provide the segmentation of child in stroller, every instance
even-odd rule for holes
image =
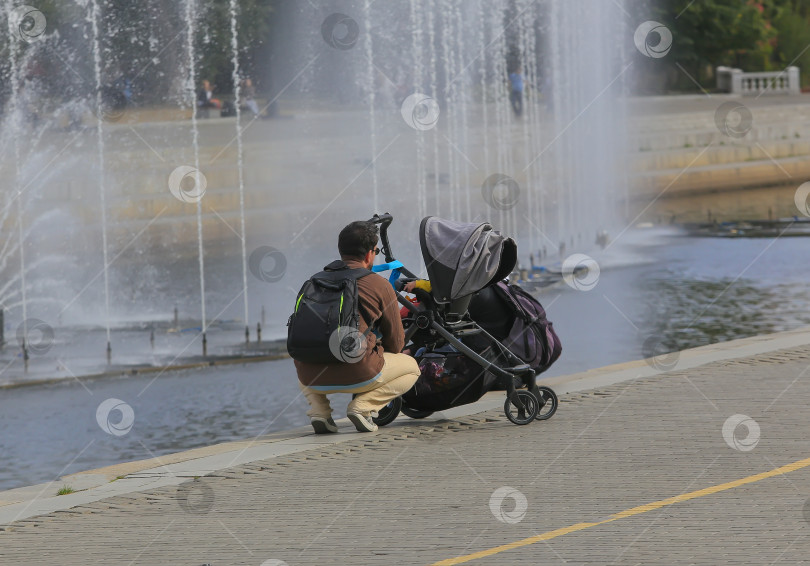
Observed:
[[[370,221],[381,225],[380,238],[386,263],[373,266],[376,272],[391,271],[390,281],[397,292],[398,301],[408,310],[403,322],[406,329],[406,343],[419,363],[423,373],[412,389],[389,404],[374,420],[380,426],[391,423],[400,411],[413,418],[424,418],[433,412],[475,402],[491,389],[506,389],[505,414],[511,422],[521,425],[550,418],[557,409],[557,397],[550,388],[537,385],[535,371],[471,318],[468,311],[473,295],[504,279],[515,267],[518,250],[514,241],[493,230],[489,223],[460,223],[427,216],[420,224],[420,246],[431,284],[430,292],[416,288],[417,304],[403,296],[404,285],[417,277],[393,257],[387,230],[394,218],[388,213],[374,216]]]

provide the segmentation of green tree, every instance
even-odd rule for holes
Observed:
[[[185,2],[168,2],[164,0],[95,0],[100,16],[98,22],[100,47],[102,84],[120,87],[125,77],[131,82],[135,102],[139,104],[174,103],[184,96],[182,83],[187,66]],[[43,13],[47,22],[45,40],[27,43],[8,33],[8,16],[2,18],[0,33],[0,108],[5,102],[11,90],[11,41],[15,42],[19,75],[27,84],[36,85],[37,94],[57,102],[82,98],[91,99],[96,91],[93,38],[90,18],[93,5],[55,0],[31,0],[30,4]],[[194,25],[196,54],[195,70],[199,82],[206,77],[213,82],[219,93],[227,95],[233,92],[230,0],[196,0]],[[273,5],[279,0],[238,0],[237,28],[239,44],[239,61],[243,76],[255,76],[261,63],[255,55],[269,39]]]
[[[674,61],[693,72],[694,79],[702,83],[707,77],[704,69],[722,65],[741,66],[745,60],[758,61],[760,66],[765,65],[772,49],[769,41],[776,33],[767,21],[764,4],[745,0],[661,0],[656,7],[663,23],[669,26],[675,39],[671,54]]]
[[[776,38],[773,59],[774,65],[781,69],[791,64],[797,66],[801,69],[802,83],[807,84],[810,79],[810,0],[785,0],[780,2],[773,19],[773,25],[776,32]]]
[[[207,79],[211,81],[218,92],[231,93],[233,88],[232,73],[232,44],[230,0],[205,0],[199,4],[203,16],[198,20],[197,49],[198,56],[197,75],[200,80]],[[242,76],[257,76],[257,66],[263,62],[257,60],[256,53],[268,39],[275,0],[238,0],[237,28],[239,49],[239,62]]]
[[[673,46],[665,61],[674,67],[669,75],[668,89],[675,87],[697,89],[691,79],[711,89],[713,70],[720,65],[739,67],[746,71],[762,71],[783,68],[790,64],[800,66],[804,81],[810,80],[810,0],[630,0],[633,13],[643,14],[666,25],[673,32]],[[660,71],[662,61],[654,61],[657,66],[649,68],[651,72]],[[683,74],[685,69],[690,77]]]

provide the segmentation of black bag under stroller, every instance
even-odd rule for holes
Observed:
[[[421,374],[414,387],[402,396],[404,413],[410,417],[413,411],[434,412],[475,402],[488,392],[499,388],[500,382],[498,376],[484,368],[478,363],[449,345],[430,350],[423,348],[415,356],[420,366]],[[466,338],[463,343],[483,358],[491,363],[501,363],[507,360],[492,346],[478,336]]]
[[[386,262],[373,268],[376,272],[392,270],[391,280],[400,302],[409,311],[403,322],[406,329],[406,343],[420,364],[423,373],[412,389],[389,405],[375,420],[379,426],[391,422],[400,410],[411,418],[422,418],[433,412],[475,402],[487,392],[497,388],[506,390],[505,415],[516,424],[527,424],[536,419],[543,420],[551,417],[557,409],[557,398],[552,389],[536,385],[535,371],[471,318],[468,309],[474,295],[504,279],[513,270],[517,260],[517,247],[514,241],[495,231],[489,223],[460,223],[429,216],[421,221],[419,235],[422,254],[432,288],[431,292],[417,291],[418,304],[411,303],[401,292],[405,282],[416,279],[414,275],[392,256],[387,229],[393,219],[388,213],[370,220],[381,224],[380,235]]]

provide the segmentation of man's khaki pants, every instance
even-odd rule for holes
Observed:
[[[331,417],[332,409],[326,394],[333,393],[358,394],[348,405],[347,412],[356,412],[367,416],[372,412],[377,412],[384,407],[393,399],[407,392],[414,384],[419,377],[420,371],[418,364],[414,358],[406,354],[383,352],[385,362],[380,375],[374,382],[358,388],[344,388],[332,390],[316,390],[299,383],[302,390],[311,408],[307,413],[308,416],[327,418]]]

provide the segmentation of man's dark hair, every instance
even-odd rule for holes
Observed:
[[[338,249],[342,258],[361,259],[371,250],[375,248],[378,240],[378,226],[368,221],[356,221],[349,224],[341,230],[338,240]]]

